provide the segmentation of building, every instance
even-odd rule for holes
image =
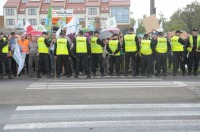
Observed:
[[[0,28],[3,28],[4,26],[4,16],[0,16]]]
[[[130,0],[7,0],[7,1],[4,6],[4,26],[7,27],[12,27],[14,28],[19,18],[24,20],[24,22],[28,19],[31,24],[35,27],[40,24],[44,24],[45,20],[46,19],[49,6],[52,5],[53,10],[73,10],[73,15],[79,17],[80,22],[82,26],[88,25],[92,21],[97,18],[101,21],[101,23],[105,22],[108,18],[115,16],[119,27],[128,27],[130,23]]]

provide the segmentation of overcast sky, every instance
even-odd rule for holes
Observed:
[[[182,8],[188,4],[196,0],[156,0],[155,1],[155,5],[157,9],[157,17],[160,12],[162,12],[163,13],[165,17],[169,19],[172,14],[179,8]],[[143,18],[143,15],[145,15],[149,16],[150,8],[150,0],[131,0],[131,12],[135,13],[130,17],[136,18],[134,19]],[[4,14],[3,13],[3,5],[5,4],[6,0],[0,0],[0,15]],[[200,2],[200,0],[198,0],[196,1]]]

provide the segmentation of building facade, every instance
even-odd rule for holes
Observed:
[[[79,17],[80,23],[83,26],[85,26],[92,22],[93,22],[93,20],[97,18],[103,23],[109,18],[115,16],[119,27],[128,27],[130,23],[130,0],[7,0],[7,1],[4,6],[4,26],[6,27],[10,27],[15,28],[16,24],[19,19],[23,19],[24,23],[27,20],[35,27],[40,24],[44,24],[45,20],[46,19],[49,6],[52,5],[52,9],[55,10],[65,10],[69,9],[73,10],[73,15]]]

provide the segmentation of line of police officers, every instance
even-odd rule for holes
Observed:
[[[99,33],[97,30],[89,43],[87,38],[83,36],[83,31],[79,31],[78,35],[73,42],[74,46],[73,51],[73,55],[75,58],[75,78],[78,78],[80,70],[81,64],[83,68],[87,78],[91,77],[89,62],[90,55],[91,57],[91,63],[92,61],[91,70],[94,76],[96,76],[97,68],[100,67],[101,76],[104,76],[103,55],[102,57],[104,46],[106,46],[106,49],[109,54],[109,72],[110,76],[113,76],[113,69],[115,63],[115,71],[117,76],[121,75],[120,74],[120,49],[122,48],[125,55],[125,76],[128,76],[128,72],[130,64],[130,62],[132,66],[133,76],[137,76],[138,74],[136,67],[137,67],[137,58],[140,57],[141,59],[141,76],[153,76],[154,66],[153,55],[155,52],[156,58],[156,76],[161,76],[161,68],[162,70],[162,75],[167,77],[167,53],[172,50],[173,58],[173,75],[176,76],[180,65],[182,71],[183,77],[185,74],[185,62],[187,53],[189,54],[188,61],[188,69],[190,76],[193,68],[193,74],[197,75],[200,53],[200,39],[197,28],[193,29],[193,34],[189,38],[187,42],[180,37],[182,32],[183,31],[178,30],[175,32],[175,36],[172,37],[170,41],[164,37],[162,32],[159,32],[157,39],[153,41],[149,39],[148,34],[144,34],[144,38],[139,42],[137,37],[134,33],[134,29],[130,27],[129,34],[124,36],[122,47],[120,45],[117,34],[113,34],[113,37],[108,41],[102,41],[99,37]],[[71,57],[71,50],[69,45],[69,41],[65,38],[65,34],[61,33],[55,44],[54,52],[56,57],[56,69],[57,77],[60,78],[62,71],[62,66],[64,66],[65,70],[66,77],[68,78],[73,74],[71,74],[69,58]],[[49,70],[50,70],[49,63],[49,47],[50,45],[46,37],[47,33],[43,31],[43,35],[38,39],[38,45],[39,61],[37,73],[37,78],[41,78],[40,73],[41,75],[42,68],[45,68],[48,78],[51,77]],[[3,78],[3,74],[2,61],[4,62],[9,79],[10,77],[10,68],[8,67],[7,52],[7,41],[3,39],[3,35],[0,35],[0,78]]]

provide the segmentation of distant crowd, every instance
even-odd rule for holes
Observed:
[[[79,31],[78,35],[71,35],[67,36],[63,30],[58,38],[54,33],[50,34],[43,32],[41,36],[36,36],[29,34],[16,35],[13,31],[8,37],[3,34],[0,34],[0,79],[3,79],[7,75],[9,79],[26,75],[30,78],[34,77],[39,78],[44,75],[48,78],[65,76],[67,79],[74,75],[74,78],[78,78],[80,74],[86,76],[86,78],[91,78],[91,76],[98,76],[104,77],[105,75],[114,76],[146,76],[151,77],[152,75],[159,76],[167,76],[167,70],[172,69],[173,76],[177,76],[178,69],[182,70],[182,76],[189,75],[198,76],[197,70],[198,71],[200,56],[200,37],[198,34],[198,29],[194,28],[191,34],[185,39],[181,38],[182,30],[176,30],[174,35],[168,39],[163,32],[155,32],[150,35],[148,34],[141,35],[143,34],[136,35],[133,28],[129,28],[129,33],[125,35],[122,33],[113,33],[112,37],[102,39],[98,36],[102,33],[96,31],[87,33],[92,37],[87,37],[83,31]],[[25,62],[23,70],[17,75],[18,66],[13,56],[17,44],[20,48],[20,52],[26,54]]]

